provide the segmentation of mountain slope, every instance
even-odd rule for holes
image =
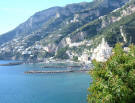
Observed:
[[[135,1],[133,0],[132,1],[128,3],[124,6],[121,8],[115,10],[107,15],[101,17],[83,26],[76,31],[69,35],[70,39],[73,40],[75,41],[73,42],[81,42],[83,43],[79,46],[74,47],[70,47],[70,52],[73,52],[74,52],[75,56],[77,56],[81,55],[85,52],[89,52],[87,53],[90,54],[90,49],[92,49],[96,47],[101,41],[102,37],[103,39],[104,37],[109,44],[109,45],[113,47],[117,42],[121,42],[126,46],[127,46],[132,43],[135,43],[134,33],[135,31],[135,11]],[[79,36],[77,35],[82,33],[86,34],[85,35],[85,40],[81,40],[75,39]]]
[[[31,60],[33,59],[38,60],[57,55],[57,52],[63,48],[67,47],[70,44],[67,42],[69,37],[70,37],[70,41],[71,43],[90,40],[91,41],[96,35],[100,34],[102,35],[101,31],[103,32],[104,29],[108,26],[115,21],[120,21],[111,17],[112,13],[110,15],[109,13],[116,9],[121,7],[126,4],[129,0],[94,0],[93,2],[89,3],[85,2],[76,4],[72,4],[68,5],[65,7],[54,7],[37,13],[32,16],[24,23],[20,25],[15,29],[14,30],[0,36],[0,45],[1,43],[0,58],[3,59],[22,59]],[[73,48],[67,48],[69,56],[73,53],[75,47]],[[82,51],[86,48],[86,43],[85,42],[83,47],[78,46],[79,49],[80,47]],[[105,19],[105,18],[109,20],[110,18],[109,24],[107,20],[102,20]],[[76,51],[74,52],[82,53],[76,49]],[[114,13],[113,15],[117,14]],[[108,16],[103,16],[106,15]]]
[[[90,39],[94,36],[95,37],[105,37],[109,43],[109,44],[113,46],[116,42],[118,42],[118,41],[128,43],[130,41],[130,42],[134,43],[135,42],[134,39],[133,35],[134,27],[134,22],[135,18],[134,20],[135,15],[134,17],[135,9],[135,1],[133,0],[133,1],[127,4],[121,8],[120,8],[116,10],[115,10],[107,15],[100,17],[100,18],[93,21],[85,25],[78,30],[80,31],[77,31],[73,32],[71,36],[69,36],[73,38],[76,34],[77,36],[78,32],[85,32],[87,35],[86,39]],[[124,36],[123,38],[122,32],[123,32],[125,36],[128,35],[126,38],[128,40],[123,40]],[[129,34],[132,38],[132,40],[133,41],[129,40]],[[115,39],[113,38],[114,39],[111,38],[112,36],[116,38]],[[120,35],[119,37],[121,38],[118,38],[118,36],[119,34]],[[115,42],[115,43],[113,43],[114,40]]]

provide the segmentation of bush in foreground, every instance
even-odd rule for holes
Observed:
[[[103,63],[94,61],[93,60],[94,67],[95,68],[90,71],[90,74],[93,79],[93,81],[88,90],[89,93],[87,99],[88,99],[88,103],[135,103],[135,46],[133,45],[129,46],[130,50],[129,52],[124,52],[122,48],[121,44],[116,44],[116,45],[113,51],[115,53],[108,59],[109,60]]]

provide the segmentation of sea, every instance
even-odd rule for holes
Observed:
[[[25,74],[24,72],[31,70],[43,70],[48,69],[52,70],[57,69],[59,68],[39,68],[41,67],[37,64],[21,64],[23,65],[9,66],[0,66],[0,103],[87,103],[87,94],[88,94],[87,90],[91,82],[91,78],[88,73],[83,72],[69,73],[46,74]],[[16,61],[11,61],[8,60],[4,61],[0,61],[0,64],[15,62]]]

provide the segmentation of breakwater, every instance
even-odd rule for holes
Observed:
[[[55,66],[51,65],[53,66],[41,66],[41,68],[80,68],[82,66]]]
[[[0,64],[0,66],[11,66],[20,65],[24,63],[22,62],[16,62],[14,63],[10,63],[4,64]]]
[[[33,71],[29,71],[23,72],[27,74],[32,74],[45,73],[45,74],[52,73],[64,73],[77,72],[88,72],[90,70],[86,70],[84,69],[82,70],[61,70],[49,71],[37,71],[31,70]]]

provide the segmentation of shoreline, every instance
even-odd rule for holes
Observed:
[[[47,70],[49,71],[45,70],[38,70],[36,71],[32,70],[24,72],[24,73],[28,74],[32,74],[45,73],[43,74],[52,73],[64,73],[79,72],[88,72],[91,68],[92,67],[91,64],[84,64],[80,62],[76,62],[67,60],[63,61],[59,60],[61,61],[55,60],[57,61],[53,60],[51,61],[44,62],[46,61],[42,62],[32,63],[30,63],[22,61],[11,62],[4,64],[0,64],[0,66],[13,66],[25,64],[35,64],[39,66],[41,68],[58,68],[61,70],[53,70],[51,71]],[[73,69],[76,68],[81,68],[77,70],[75,70]],[[67,70],[63,70],[63,68],[67,68]]]

